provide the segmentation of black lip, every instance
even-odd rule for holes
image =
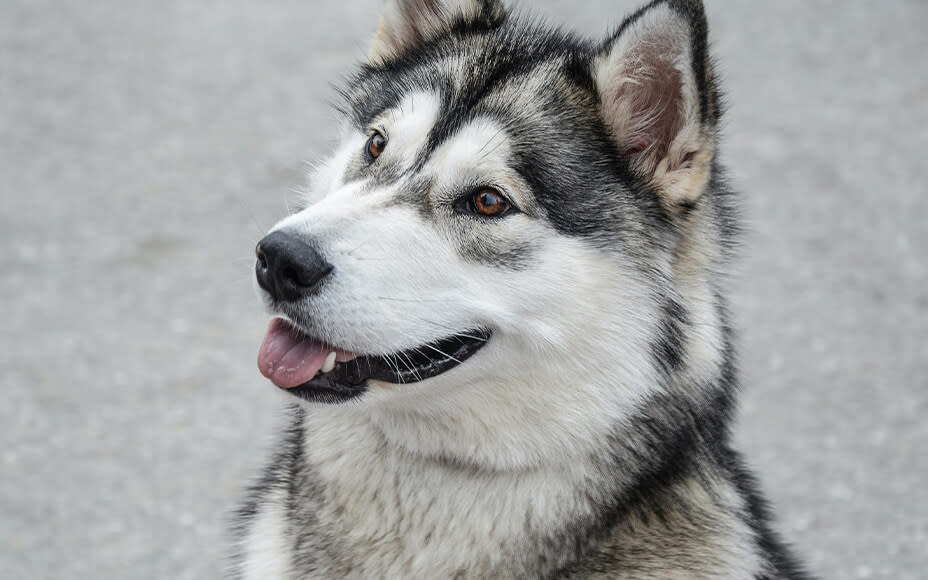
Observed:
[[[477,329],[449,337],[442,340],[388,356],[363,356],[348,362],[340,363],[329,373],[321,373],[309,381],[297,387],[284,390],[302,399],[314,402],[337,403],[357,398],[365,392],[371,379],[396,384],[406,384],[418,382],[437,376],[461,364],[482,348],[493,334],[487,329]]]

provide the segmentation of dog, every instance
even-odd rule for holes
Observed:
[[[388,0],[368,58],[341,90],[344,130],[336,152],[312,173],[303,202],[258,244],[254,281],[273,319],[258,355],[259,369],[293,405],[270,463],[237,511],[231,577],[251,579],[379,578],[809,579],[772,529],[767,506],[729,438],[737,377],[725,277],[739,238],[736,202],[719,159],[720,90],[709,52],[706,16],[699,0],[656,0],[634,12],[604,41],[588,41],[509,10],[498,0]]]

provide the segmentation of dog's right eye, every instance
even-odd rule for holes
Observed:
[[[385,150],[387,143],[386,137],[379,132],[375,132],[368,141],[366,147],[367,154],[372,162],[377,159]]]

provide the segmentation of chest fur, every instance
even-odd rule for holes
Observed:
[[[312,530],[296,553],[316,553],[326,574],[360,577],[498,577],[502,569],[515,576],[537,567],[526,555],[537,553],[536,547],[548,541],[550,530],[560,529],[568,521],[588,513],[591,508],[578,498],[576,476],[582,477],[583,468],[557,472],[542,470],[517,473],[498,473],[436,460],[423,460],[387,444],[370,424],[332,425],[327,419],[309,419],[307,428],[314,435],[305,448],[306,464],[298,475],[302,485],[295,486],[298,504],[311,515],[301,525]]]
[[[650,505],[639,505],[603,535],[597,523],[608,518],[602,468],[580,461],[567,468],[500,473],[434,460],[425,461],[391,445],[370,424],[328,414],[322,418],[307,417],[303,429],[313,435],[300,447],[257,513],[246,541],[245,578],[503,578],[546,577],[560,570],[569,578],[590,578],[607,569],[611,578],[687,578],[748,577],[761,568],[751,533],[738,514],[741,500],[720,482],[707,490],[702,479],[683,482]]]

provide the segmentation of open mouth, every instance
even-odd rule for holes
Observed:
[[[484,329],[472,330],[415,348],[385,356],[357,354],[333,347],[311,337],[283,319],[275,318],[271,323],[258,355],[258,366],[263,375],[279,387],[303,399],[321,402],[341,402],[358,396],[366,392],[368,380],[372,379],[395,384],[415,383],[437,376],[461,364],[486,344],[490,337],[490,331]]]

